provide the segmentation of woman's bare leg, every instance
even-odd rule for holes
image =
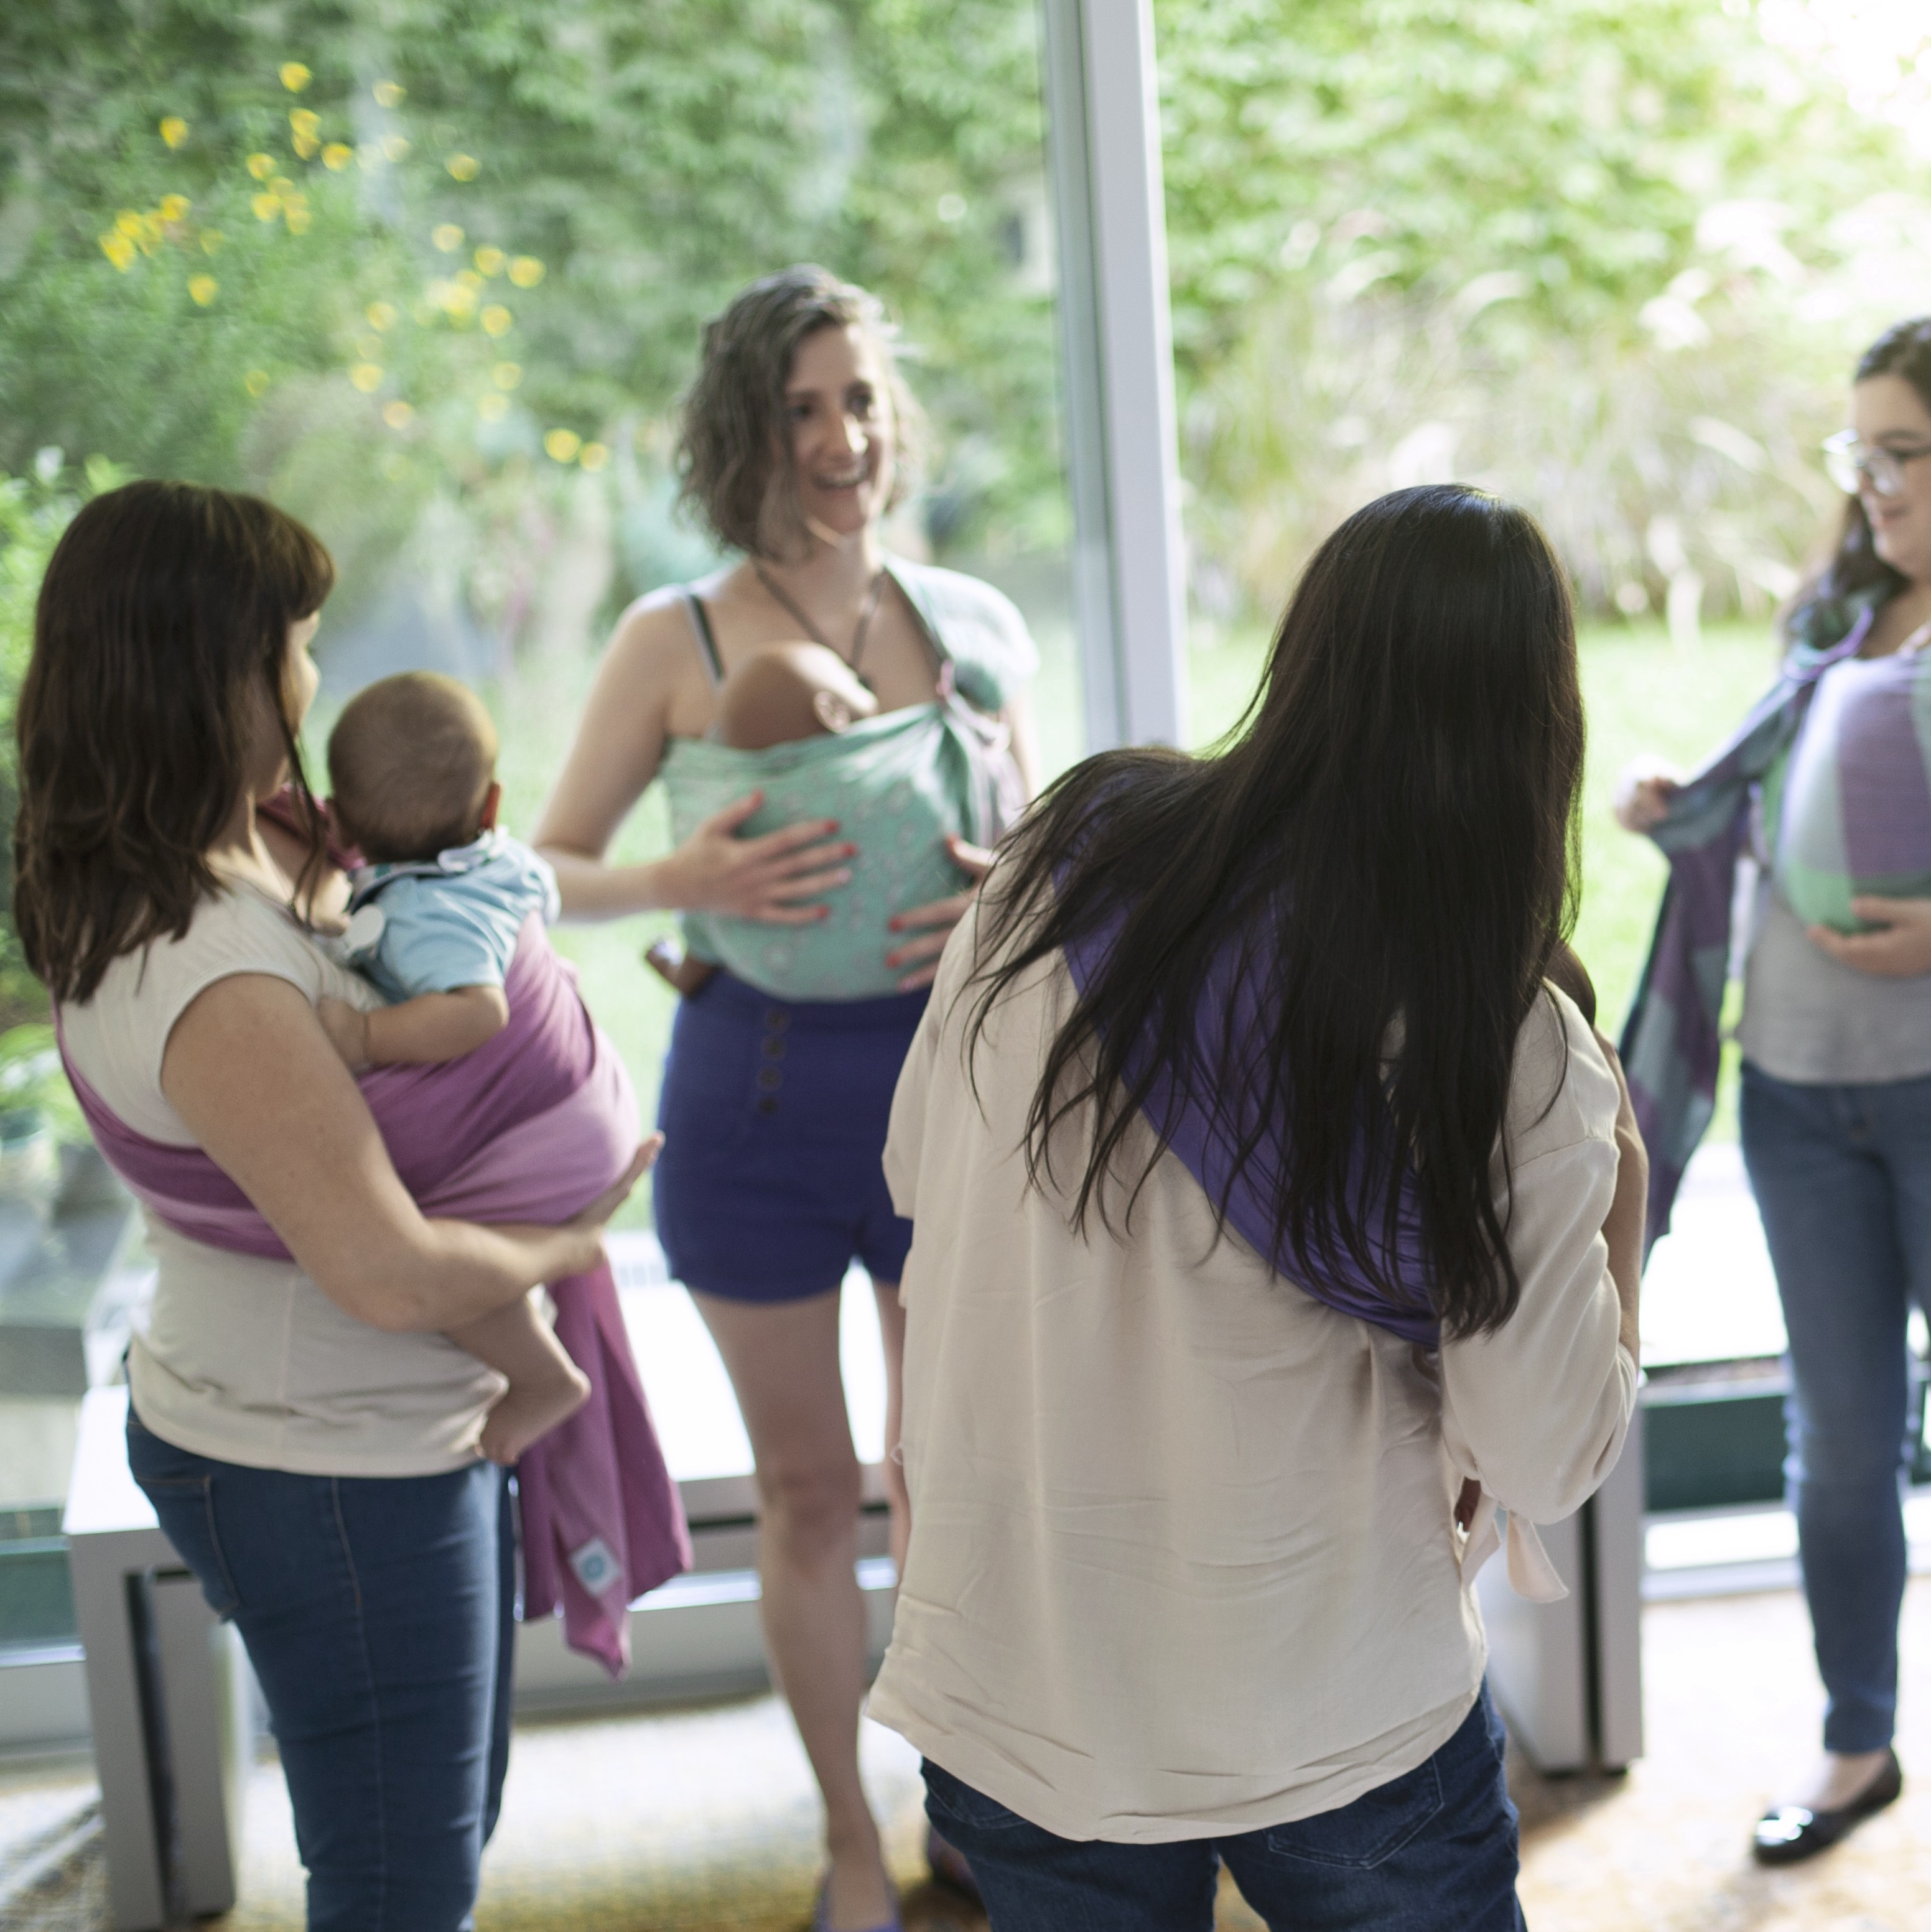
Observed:
[[[755,1305],[693,1292],[692,1297],[729,1372],[753,1451],[761,1505],[759,1541],[762,1624],[773,1675],[787,1700],[827,1807],[828,1922],[840,1932],[881,1926],[891,1920],[894,1904],[876,1828],[860,1780],[857,1745],[865,1664],[865,1611],[855,1573],[860,1471],[850,1433],[839,1358],[839,1294],[834,1291],[799,1302]]]
[[[887,1402],[884,1442],[884,1478],[890,1514],[890,1547],[896,1575],[902,1577],[911,1528],[910,1504],[899,1444],[902,1415],[902,1376],[905,1318],[896,1282],[874,1282],[886,1378]]]

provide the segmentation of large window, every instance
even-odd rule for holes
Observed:
[[[18,678],[41,562],[78,500],[125,476],[172,475],[264,493],[314,524],[341,568],[317,650],[325,679],[309,749],[314,771],[331,716],[363,683],[402,668],[451,670],[483,691],[500,722],[507,823],[527,834],[560,763],[603,638],[629,600],[719,560],[676,506],[675,410],[705,321],[749,280],[794,261],[816,260],[876,291],[899,323],[907,374],[929,421],[923,479],[888,533],[894,548],[987,577],[1020,602],[1043,650],[1038,711],[1050,770],[1084,748],[1068,567],[1073,523],[1062,469],[1055,251],[1044,139],[1040,20],[1032,0],[659,0],[555,8],[515,0],[493,10],[291,7],[272,10],[14,9],[0,32],[0,554],[7,674]],[[57,1372],[29,1365],[21,1295],[0,1288],[0,1642],[58,1633],[60,1562],[50,1536],[65,1485],[89,1294],[80,1284],[56,1319],[71,1332]],[[672,1003],[640,955],[668,921],[646,918],[556,934],[651,1106]],[[12,952],[1,958],[0,1076],[43,1166],[76,1125],[47,1077],[44,1000]],[[653,793],[622,832],[620,856],[664,850],[667,824]],[[626,1210],[632,1262],[648,1258],[648,1195]],[[692,1424],[692,1454],[716,1460],[715,1428]]]

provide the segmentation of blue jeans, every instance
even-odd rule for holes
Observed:
[[[263,1688],[289,1788],[300,1853],[308,1875],[307,1922],[312,1932],[468,1932],[482,1847],[494,1828],[507,1762],[513,1636],[514,1548],[506,1474],[487,1462],[431,1477],[377,1479],[307,1476],[216,1461],[176,1448],[144,1428],[130,1410],[128,1444],[132,1472],[214,1610],[236,1623]]]
[[[1901,1496],[1909,1397],[1906,1324],[1909,1306],[1931,1300],[1931,1078],[1857,1086],[1793,1084],[1744,1064],[1740,1109],[1742,1148],[1776,1274],[1788,1336],[1793,1389],[1787,1405],[1786,1481],[1798,1526],[1803,1578],[1827,1704],[1823,1742],[1830,1751],[1856,1753],[1882,1749],[1893,1736],[1897,1683],[1897,1628],[1907,1567]]]
[[[1218,1865],[1224,1862],[1246,1901],[1277,1932],[1518,1932],[1524,1922],[1514,1891],[1518,1865],[1517,1816],[1503,1776],[1504,1734],[1485,1687],[1456,1735],[1420,1766],[1338,1809],[1283,1825],[1217,1838],[1147,1845],[1065,1840],[1032,1824],[926,1760],[927,1814],[934,1827],[969,1858],[995,1932],[1211,1932]]]

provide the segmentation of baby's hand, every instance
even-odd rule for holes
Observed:
[[[366,1014],[348,1002],[324,995],[317,1000],[317,1016],[332,1046],[352,1072],[362,1070],[370,1065]]]

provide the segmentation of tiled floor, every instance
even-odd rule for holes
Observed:
[[[1655,1604],[1644,1613],[1648,1754],[1622,1779],[1547,1781],[1518,1766],[1515,1783],[1524,1819],[1522,1901],[1536,1932],[1923,1932],[1931,1924],[1931,1579],[1913,1583],[1905,1612],[1903,1758],[1925,1772],[1898,1804],[1824,1859],[1789,1873],[1758,1870],[1744,1853],[1749,1821],[1809,1750],[1819,1703],[1800,1601],[1783,1593]],[[803,1761],[781,1707],[766,1697],[647,1716],[531,1723],[520,1730],[501,1830],[488,1858],[479,1932],[797,1932],[806,1922],[817,1865],[815,1812]],[[271,1762],[257,1772],[249,1817],[243,1905],[224,1923],[233,1932],[294,1932],[301,1924],[300,1879],[278,1770]],[[868,1726],[866,1764],[898,1870],[909,1885],[919,1876],[917,1782],[913,1754],[891,1734]],[[0,1777],[0,1850],[91,1793],[84,1766],[51,1766]],[[83,1856],[62,1885],[0,1916],[10,1932],[94,1932],[107,1924],[98,1864]],[[983,1932],[983,1919],[929,1884],[908,1893],[907,1924],[917,1932]],[[1221,1921],[1229,1931],[1259,1924],[1230,1894]]]

